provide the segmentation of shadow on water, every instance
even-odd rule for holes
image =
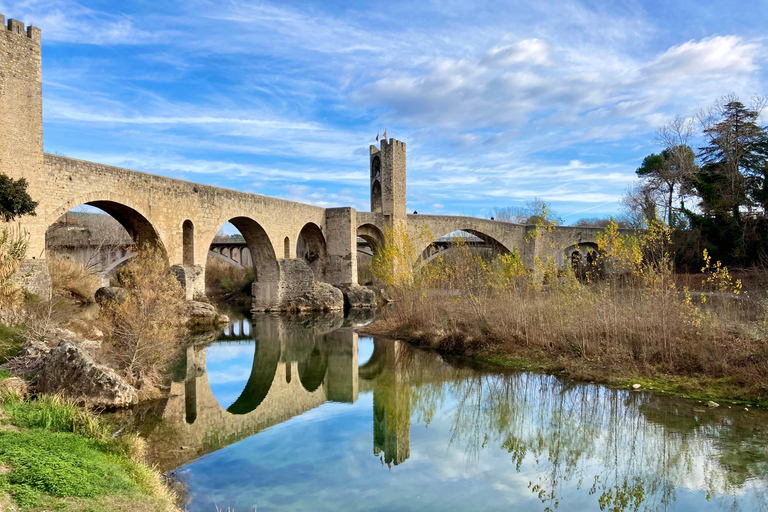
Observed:
[[[358,337],[353,328],[371,318],[326,315],[314,317],[259,316],[251,320],[238,320],[214,337],[194,339],[186,351],[186,376],[177,376],[168,399],[140,417],[152,456],[164,471],[182,466],[193,498],[189,510],[209,510],[215,499],[245,510],[256,502],[266,511],[289,494],[312,510],[355,508],[363,494],[372,496],[366,508],[473,509],[480,499],[484,509],[506,509],[513,500],[519,510],[767,510],[768,413],[741,407],[708,409],[697,402],[564,381],[555,376],[484,368],[451,360],[392,340],[373,338],[370,358],[358,365]],[[231,400],[212,390],[233,381]],[[383,479],[377,465],[394,474],[396,468],[401,478]],[[288,468],[299,468],[303,478],[298,482]],[[257,474],[269,484],[254,484]],[[320,494],[327,502],[317,505]]]

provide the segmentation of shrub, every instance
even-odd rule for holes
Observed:
[[[84,265],[67,257],[61,256],[52,256],[48,258],[48,266],[51,278],[53,294],[58,297],[67,298],[71,297],[83,302],[90,303],[94,301],[94,296],[96,291],[101,285],[100,280],[97,275],[86,269]]]
[[[177,354],[185,320],[185,295],[177,279],[169,270],[162,254],[156,249],[142,248],[137,256],[129,260],[125,267],[118,273],[117,280],[128,292],[124,302],[105,304],[102,313],[108,340],[105,348],[114,365],[138,386],[157,377],[159,370]]]
[[[26,256],[29,238],[28,234],[20,229],[13,229],[5,227],[0,234],[0,309],[16,309],[21,302],[23,297],[20,284],[16,280],[16,276],[19,270],[19,266]]]
[[[206,290],[213,295],[221,295],[241,292],[250,293],[250,288],[254,278],[254,273],[253,268],[241,268],[227,263],[218,258],[209,256],[207,259],[205,272]]]

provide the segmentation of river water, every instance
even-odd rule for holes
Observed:
[[[712,410],[699,402],[567,381],[554,376],[490,368],[446,359],[433,352],[416,349],[404,343],[355,334],[354,327],[367,319],[331,316],[300,320],[266,316],[235,323],[214,337],[196,339],[179,368],[170,397],[150,410],[135,412],[156,463],[184,485],[190,511],[257,511],[386,510],[651,511],[768,510],[768,413],[726,403]]]

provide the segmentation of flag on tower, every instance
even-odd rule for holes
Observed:
[[[383,138],[386,142],[387,136],[386,128],[383,133]]]
[[[375,139],[378,143],[379,139],[379,134],[377,130],[377,132],[376,139]]]

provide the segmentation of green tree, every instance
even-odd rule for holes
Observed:
[[[0,216],[7,222],[12,221],[17,217],[25,215],[35,215],[35,210],[38,204],[37,202],[32,200],[26,189],[28,185],[24,178],[15,180],[3,174],[0,174]]]
[[[704,212],[716,215],[729,214],[737,221],[741,218],[742,210],[752,211],[755,206],[766,210],[766,176],[768,160],[768,135],[765,128],[756,124],[763,106],[759,103],[749,109],[734,96],[730,96],[721,100],[702,116],[706,145],[700,148],[700,154],[703,164],[703,172],[697,186],[702,199],[702,208]]]
[[[764,101],[758,99],[748,108],[734,96],[726,96],[700,115],[705,143],[700,149],[701,169],[693,183],[700,200],[700,213],[684,210],[693,228],[700,230],[705,246],[715,258],[732,264],[736,262],[749,264],[766,252],[766,237],[768,233],[768,224],[764,216],[768,206],[768,132],[758,122]]]
[[[645,157],[640,167],[636,170],[636,174],[645,180],[649,189],[657,191],[664,197],[663,209],[666,214],[666,221],[668,225],[673,226],[674,210],[673,203],[676,195],[686,195],[691,189],[693,178],[698,168],[695,163],[695,155],[692,149],[687,145],[680,145],[664,149],[660,154],[652,154]]]

